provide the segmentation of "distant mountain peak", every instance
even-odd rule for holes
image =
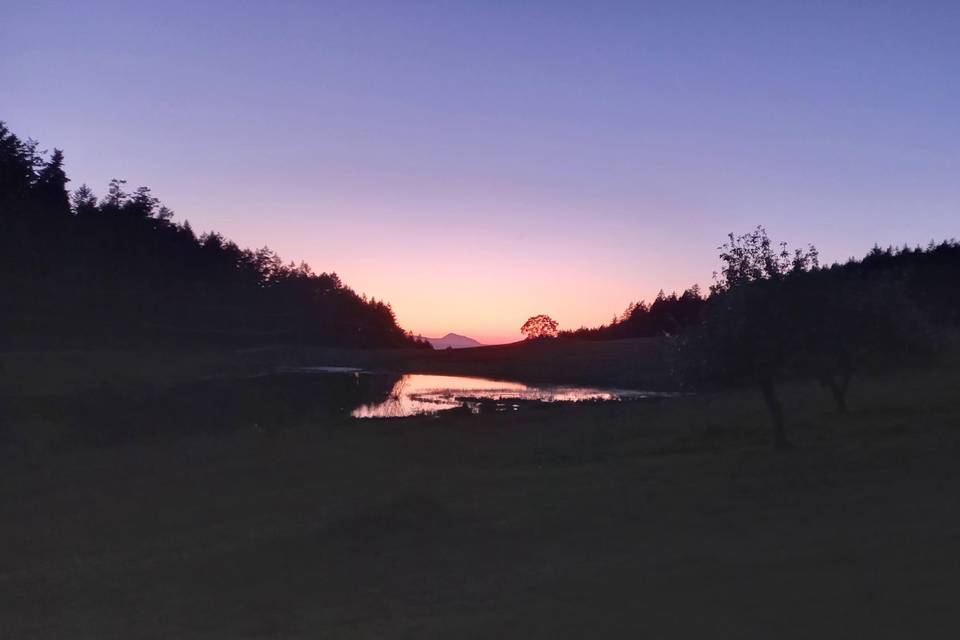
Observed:
[[[457,349],[483,346],[481,343],[469,337],[450,332],[441,338],[424,338],[436,349],[443,349],[452,348]]]

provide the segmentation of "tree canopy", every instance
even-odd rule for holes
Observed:
[[[520,330],[527,340],[556,337],[558,333],[558,323],[547,315],[541,314],[529,318],[522,326]]]
[[[754,384],[759,388],[770,412],[774,444],[779,447],[787,446],[784,412],[777,393],[778,384],[790,378],[811,378],[829,391],[839,411],[845,411],[848,388],[854,375],[866,370],[903,365],[931,354],[937,338],[929,318],[956,318],[957,299],[920,299],[915,294],[949,274],[960,275],[960,246],[954,242],[932,245],[925,251],[905,251],[894,259],[892,251],[876,251],[863,260],[821,268],[815,247],[789,252],[783,243],[775,251],[764,229],[760,227],[745,235],[733,236],[719,248],[722,267],[703,311],[703,319],[679,340],[680,367],[688,383],[713,385]],[[920,280],[916,266],[938,253],[937,268],[926,267]],[[888,268],[877,268],[877,257]],[[900,265],[893,269],[886,257]]]

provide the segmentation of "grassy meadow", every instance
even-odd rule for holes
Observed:
[[[550,352],[540,345],[424,354],[260,351],[190,354],[56,353],[3,355],[4,484],[0,488],[0,616],[3,638],[137,638],[492,637],[508,634],[540,638],[618,636],[808,637],[825,635],[954,637],[960,625],[954,602],[960,554],[960,473],[960,377],[954,364],[855,382],[848,415],[838,416],[820,388],[797,382],[782,392],[795,449],[784,455],[770,451],[764,407],[753,390],[677,397],[654,402],[532,408],[520,412],[366,421],[315,412],[297,390],[241,386],[262,368],[297,359],[316,364],[390,365],[433,372],[549,377]],[[591,352],[624,383],[655,370],[651,363],[610,365],[611,358],[659,348],[649,342],[564,344],[554,357],[559,381],[585,381]],[[105,442],[75,437],[70,430],[99,428],[97,420],[113,420],[115,428],[142,423],[174,426]],[[184,401],[190,388],[205,391]]]

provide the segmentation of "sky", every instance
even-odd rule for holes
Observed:
[[[546,312],[566,328],[599,325],[634,301],[697,284],[709,286],[725,234],[764,225],[775,240],[816,245],[827,262],[862,255],[875,244],[919,244],[960,235],[960,2],[775,2],[514,2],[490,0],[470,2],[234,2],[10,2],[0,22],[0,116],[16,134],[64,150],[72,187],[86,182],[102,195],[113,176],[148,187],[197,231],[217,230],[244,246],[269,246],[289,260],[306,260],[317,271],[335,271],[355,290],[391,303],[403,328],[434,338],[451,331],[491,343],[515,340],[526,317]]]

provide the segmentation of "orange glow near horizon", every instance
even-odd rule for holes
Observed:
[[[451,332],[471,337],[485,344],[500,344],[521,340],[520,326],[531,316],[544,312],[558,321],[562,330],[607,323],[631,302],[643,299],[651,302],[660,288],[681,290],[697,281],[689,277],[690,265],[675,264],[648,251],[652,265],[644,277],[638,277],[614,242],[635,235],[634,229],[610,234],[606,230],[577,233],[569,229],[531,230],[522,228],[476,230],[463,237],[418,238],[416,234],[379,235],[347,228],[337,230],[347,236],[357,234],[355,241],[346,237],[343,246],[363,246],[363,252],[324,252],[326,260],[309,260],[317,271],[334,265],[342,280],[358,292],[390,303],[402,328],[433,339]],[[371,228],[360,223],[360,230]],[[636,242],[640,250],[645,242]]]
[[[940,2],[919,12],[911,3],[796,3],[790,8],[740,2],[735,10],[706,10],[697,3],[667,3],[653,12],[637,3],[418,3],[229,3],[141,3],[119,12],[110,2],[10,3],[0,38],[3,119],[12,129],[64,150],[71,189],[87,183],[102,197],[111,178],[126,178],[129,191],[144,184],[196,232],[216,231],[243,247],[270,247],[288,261],[307,261],[316,272],[336,272],[353,290],[390,303],[402,328],[431,338],[454,332],[491,344],[516,340],[525,319],[547,313],[564,329],[605,324],[632,302],[710,282],[725,237],[764,225],[776,241],[817,246],[824,262],[862,256],[874,245],[915,245],[958,235],[960,132],[957,123],[960,3]]]

